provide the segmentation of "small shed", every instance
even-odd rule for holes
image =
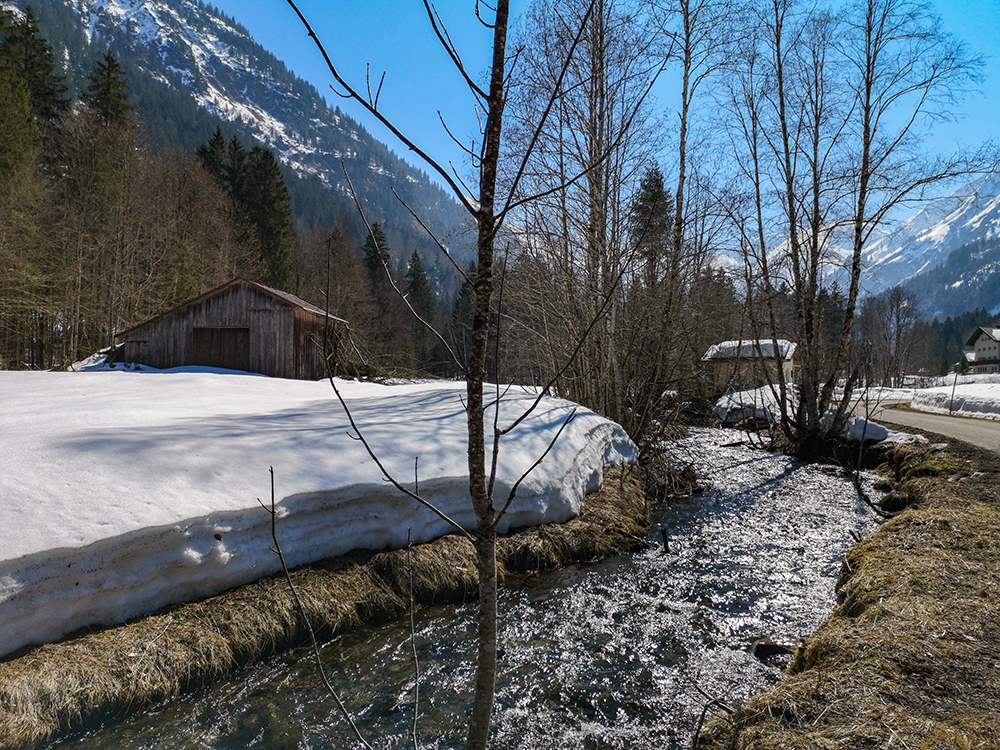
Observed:
[[[777,368],[780,364],[786,382],[791,383],[796,381],[798,360],[796,343],[782,339],[774,340],[739,340],[725,341],[711,346],[701,360],[711,367],[713,381],[717,388],[736,387],[734,388],[757,387],[777,380]]]
[[[966,349],[965,353],[973,374],[1000,372],[1000,328],[978,327],[971,335],[965,345]]]
[[[323,353],[335,354],[338,327],[347,326],[344,321],[291,294],[240,278],[236,278],[224,284],[117,335],[120,342],[119,359],[161,369],[183,366],[198,365],[238,370],[285,378],[313,380],[325,377],[328,372]]]

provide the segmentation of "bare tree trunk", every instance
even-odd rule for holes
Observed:
[[[475,545],[479,578],[478,642],[475,692],[466,746],[470,750],[485,750],[488,741],[495,691],[497,664],[497,618],[498,580],[496,564],[495,508],[489,495],[485,447],[484,386],[493,279],[496,231],[495,199],[503,114],[505,102],[504,79],[509,0],[499,0],[496,7],[491,75],[486,107],[487,115],[480,173],[480,190],[478,214],[477,269],[475,289],[475,304],[470,352],[467,368],[468,458],[471,499],[477,522]]]

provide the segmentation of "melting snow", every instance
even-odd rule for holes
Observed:
[[[954,387],[949,385],[916,391],[911,404],[912,408],[921,411],[995,420],[1000,420],[1000,383],[981,383],[961,384]]]
[[[377,549],[405,544],[408,528],[419,542],[448,533],[449,525],[387,484],[359,442],[350,438],[351,428],[329,384],[190,369],[165,372],[0,372],[0,464],[5,532],[0,544],[0,653],[51,640],[88,625],[116,623],[174,602],[203,597],[278,571],[277,557],[270,551],[269,517],[256,500],[270,498],[268,466],[275,468],[280,538],[292,566],[359,548]],[[464,383],[440,382],[390,386],[345,381],[339,384],[359,426],[394,476],[412,484],[416,460],[420,492],[467,529],[475,525],[468,499]],[[543,462],[524,481],[502,528],[564,521],[578,514],[584,494],[600,486],[603,466],[634,461],[636,450],[620,427],[564,400],[545,398],[535,413],[501,442],[496,497],[502,503],[512,485],[545,450],[570,411],[578,412]],[[518,388],[505,393],[500,403],[500,423],[509,423],[531,402],[531,394]]]

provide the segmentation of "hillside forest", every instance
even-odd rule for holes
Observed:
[[[786,3],[761,3],[764,36],[751,39],[714,5],[694,2],[665,6],[571,0],[537,0],[517,33],[518,76],[512,78],[501,183],[511,198],[492,304],[488,376],[500,382],[550,383],[558,392],[621,422],[633,436],[650,433],[670,391],[710,398],[720,390],[700,361],[709,346],[722,340],[781,337],[804,342],[815,388],[849,373],[856,383],[900,383],[904,374],[940,375],[958,360],[962,342],[975,326],[1000,324],[1000,318],[983,310],[930,321],[920,319],[913,290],[896,288],[870,298],[859,295],[855,275],[827,270],[825,226],[856,227],[855,244],[885,215],[833,218],[856,189],[845,182],[835,200],[828,198],[835,177],[808,154],[849,159],[842,134],[855,126],[848,118],[831,136],[820,125],[853,110],[807,111],[825,97],[858,95],[806,73],[828,49],[836,20],[822,15],[793,14]],[[215,127],[193,153],[164,145],[161,120],[141,116],[127,73],[112,50],[95,59],[87,75],[67,77],[30,8],[24,13],[0,13],[0,368],[61,368],[114,343],[116,334],[238,275],[292,293],[348,321],[350,339],[334,369],[341,374],[426,374],[456,378],[469,343],[476,265],[455,263],[450,283],[442,283],[443,259],[423,248],[400,257],[379,213],[363,217],[342,211],[305,219],[294,201],[300,189],[268,148]],[[701,85],[713,80],[715,106],[737,124],[727,137],[738,146],[729,161],[754,179],[741,194],[720,187],[692,134]],[[662,118],[647,95],[649,82],[665,59],[680,68],[682,115],[676,151],[664,162]],[[784,133],[787,163],[802,155],[802,173],[785,174],[785,196],[763,197],[764,132]],[[795,40],[789,59],[771,56],[772,70],[737,71],[733,61],[754,44],[763,61],[786,36]],[[782,221],[794,227],[790,263],[781,268],[770,259],[767,238]],[[558,62],[571,41],[558,19],[583,19],[585,52],[573,66]],[[768,84],[788,79],[784,94],[803,119],[791,125]],[[733,266],[715,262],[721,250],[743,259]],[[416,322],[408,306],[438,332]],[[563,87],[556,108],[550,92]]]

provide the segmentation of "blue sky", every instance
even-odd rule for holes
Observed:
[[[371,63],[373,86],[383,71],[387,72],[379,106],[434,157],[443,162],[462,160],[462,153],[441,127],[438,110],[453,133],[467,143],[479,131],[471,97],[433,33],[420,0],[301,0],[300,5],[343,74],[363,87],[367,63]],[[987,57],[981,96],[969,98],[958,122],[942,124],[927,148],[949,152],[956,144],[975,145],[1000,134],[1000,0],[930,0],[931,7],[941,16],[945,29],[967,43],[971,50]],[[209,0],[245,26],[259,43],[283,60],[290,69],[315,85],[330,103],[340,107],[398,153],[414,162],[392,135],[354,103],[338,97],[329,88],[332,78],[290,7],[282,0]],[[471,73],[480,75],[488,68],[491,34],[474,17],[475,0],[438,0],[436,7]],[[658,99],[668,102],[676,82],[668,73],[659,83]],[[531,0],[511,0],[511,17],[516,20],[527,8]]]

